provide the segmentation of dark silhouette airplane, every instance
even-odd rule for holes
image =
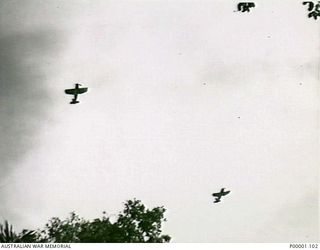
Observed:
[[[255,7],[255,3],[253,2],[241,2],[239,3],[238,3],[237,7],[238,11],[245,12],[250,12],[250,8],[254,8]]]
[[[219,193],[214,193],[212,194],[215,198],[214,204],[215,203],[221,202],[221,197],[226,195],[230,193],[232,191],[224,191],[224,189],[223,187]]]
[[[71,102],[69,103],[72,104],[76,104],[80,102],[77,100],[78,94],[82,94],[86,92],[87,92],[88,88],[80,88],[78,87],[82,85],[77,83],[75,84],[75,89],[66,89],[65,92],[67,94],[74,95],[74,96]]]

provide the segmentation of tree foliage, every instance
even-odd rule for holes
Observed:
[[[5,221],[3,226],[1,223],[0,226],[0,242],[17,242],[18,238],[16,234],[13,230],[12,224],[11,226],[8,222],[9,221]]]
[[[166,220],[164,217],[165,207],[156,207],[150,210],[145,207],[140,200],[135,199],[126,201],[123,211],[118,214],[115,222],[111,222],[110,218],[106,217],[104,211],[102,218],[97,218],[91,221],[79,217],[76,213],[72,212],[69,217],[64,220],[54,217],[46,224],[44,229],[35,231],[31,230],[24,230],[19,234],[14,233],[11,226],[6,221],[3,227],[0,223],[0,242],[42,242],[65,243],[138,243],[146,242],[151,243],[162,243],[169,242],[171,237],[167,235],[162,235],[161,224]]]
[[[5,221],[3,225],[1,223],[0,226],[0,243],[14,243],[31,242],[34,240],[36,240],[36,233],[35,231],[27,230],[23,230],[21,233],[17,234],[14,232],[13,228],[14,227],[7,222],[9,221]]]

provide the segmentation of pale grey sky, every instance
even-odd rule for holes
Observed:
[[[0,183],[0,219],[8,219],[18,229],[40,227],[52,216],[66,217],[72,210],[87,218],[100,217],[102,210],[114,215],[120,211],[125,200],[136,197],[150,207],[163,205],[167,209],[164,230],[173,237],[173,242],[313,242],[319,240],[318,194],[319,182],[318,168],[319,164],[319,20],[308,19],[306,8],[300,1],[255,1],[257,6],[249,13],[235,12],[237,1],[110,1],[41,0],[11,1],[1,0],[0,5],[0,126],[0,155],[2,161]],[[89,93],[80,96],[80,105],[69,105],[70,98],[62,92],[77,82],[89,87]],[[233,191],[221,203],[213,204],[212,192],[218,191],[222,186]]]

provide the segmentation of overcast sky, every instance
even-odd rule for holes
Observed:
[[[307,6],[303,6],[301,1],[255,1],[257,7],[249,13],[235,12],[238,1],[149,1],[1,0],[0,5],[0,190],[0,220],[8,219],[17,229],[42,227],[53,215],[64,219],[72,210],[86,218],[100,217],[104,209],[111,216],[122,210],[124,200],[136,197],[149,207],[164,206],[167,210],[164,232],[172,236],[174,242],[313,242],[319,240],[318,170],[319,164],[319,20],[307,19]],[[89,87],[89,93],[79,96],[80,104],[69,105],[71,97],[64,94],[64,89],[73,87],[77,82]],[[215,205],[211,194],[224,187],[232,192]]]

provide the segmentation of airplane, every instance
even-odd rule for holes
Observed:
[[[76,104],[80,102],[77,100],[78,94],[82,94],[86,92],[87,92],[88,88],[80,88],[78,87],[82,85],[77,83],[76,84],[74,89],[66,89],[65,92],[67,94],[74,95],[74,97],[70,103],[71,104]]]
[[[224,191],[224,189],[223,187],[219,193],[214,193],[212,194],[215,198],[214,204],[215,203],[221,202],[221,197],[226,195],[230,193],[232,191]]]
[[[238,10],[238,11],[245,12],[250,12],[250,8],[254,8],[255,7],[255,3],[253,2],[240,2],[240,4],[239,2],[237,6]]]

